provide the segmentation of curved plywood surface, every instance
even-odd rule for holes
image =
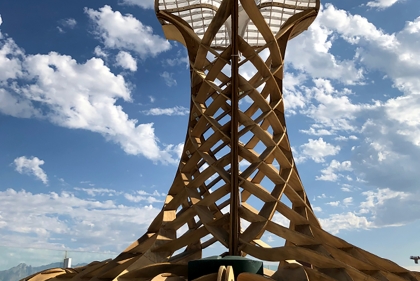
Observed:
[[[232,95],[236,95],[241,105],[237,113],[239,125],[238,129],[239,141],[235,144],[238,152],[239,170],[240,207],[237,214],[242,221],[238,247],[242,255],[268,261],[281,262],[276,271],[265,271],[265,277],[248,274],[238,275],[239,280],[420,280],[419,273],[409,271],[388,260],[380,258],[328,233],[322,229],[313,211],[297,171],[287,132],[282,91],[282,82],[285,50],[288,41],[302,32],[315,19],[320,5],[318,0],[291,1],[287,0],[271,1],[240,0],[242,17],[249,19],[238,39],[238,47],[242,57],[239,66],[238,89],[232,91],[232,78],[227,70],[231,64],[231,49],[227,28],[233,0],[158,0],[156,4],[157,17],[164,26],[166,37],[182,42],[187,47],[191,68],[191,108],[184,147],[178,168],[161,212],[152,223],[147,232],[113,260],[89,265],[77,271],[59,269],[46,271],[24,279],[33,281],[50,280],[95,281],[184,280],[188,278],[188,261],[202,258],[202,250],[218,242],[228,248],[231,215],[229,211],[231,184],[231,115]],[[203,276],[196,280],[234,280],[232,268],[222,268],[216,273]],[[272,247],[261,240],[264,234],[278,236],[286,241],[284,247]],[[251,75],[240,75],[250,68],[254,70]]]

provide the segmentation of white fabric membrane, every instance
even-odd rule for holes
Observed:
[[[168,12],[180,17],[188,23],[199,37],[202,38],[208,26],[221,4],[222,0],[158,0],[158,9],[164,11]],[[273,34],[277,34],[284,23],[292,16],[307,9],[316,7],[316,0],[255,0],[256,3]],[[239,3],[239,34],[252,46],[264,46],[265,40],[250,19]],[[213,47],[223,48],[229,46],[230,30],[231,22],[229,18],[218,32],[212,44]]]

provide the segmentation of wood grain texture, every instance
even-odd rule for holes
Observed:
[[[289,40],[304,31],[313,22],[320,8],[319,0],[291,1],[275,0],[259,4],[252,0],[240,0],[242,12],[241,16],[248,19],[248,28],[253,27],[254,31],[239,36],[238,48],[241,54],[237,92],[231,89],[230,65],[232,47],[226,34],[226,23],[232,12],[231,6],[234,0],[215,0],[200,4],[198,0],[188,7],[188,1],[168,0],[156,0],[156,15],[163,25],[167,38],[177,40],[187,47],[191,69],[191,107],[185,143],[178,168],[161,212],[154,220],[146,233],[113,260],[100,263],[93,263],[78,270],[62,269],[47,270],[24,279],[32,281],[54,280],[91,281],[187,280],[187,261],[202,258],[202,250],[216,243],[228,247],[230,214],[229,210],[231,179],[231,117],[232,93],[236,92],[241,105],[238,110],[239,140],[236,144],[240,163],[238,183],[241,195],[238,217],[245,222],[239,234],[239,247],[241,254],[267,261],[281,262],[277,271],[266,271],[266,277],[243,273],[238,276],[238,280],[310,280],[420,280],[419,273],[409,271],[388,260],[378,257],[324,231],[314,213],[299,176],[288,137],[285,118],[282,85],[285,49]],[[232,268],[221,267],[218,273],[206,275],[195,280],[234,280]],[[272,247],[261,240],[264,234],[277,236],[285,240],[284,247]],[[280,9],[292,10],[280,25],[266,15],[271,12],[276,13]],[[202,10],[201,18],[194,23],[192,14],[197,15],[197,8]],[[197,23],[205,25],[204,32],[197,32]],[[183,19],[183,13],[189,14]]]

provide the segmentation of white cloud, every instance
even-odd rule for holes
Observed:
[[[21,59],[23,55],[23,51],[19,48],[11,38],[5,38],[1,32],[0,34],[0,81],[5,81],[8,79],[14,79],[20,76],[22,73]],[[1,21],[0,24],[1,26]]]
[[[308,101],[304,94],[301,90],[301,85],[306,81],[307,77],[303,74],[295,75],[289,72],[285,72],[284,81],[283,79],[284,85],[283,93],[284,95],[284,99],[285,111],[286,115],[293,115],[298,114],[296,110],[305,108]]]
[[[176,66],[182,64],[184,64],[187,69],[190,64],[190,60],[189,62],[188,56],[183,56],[179,55],[179,57],[172,59],[166,59],[165,63],[166,62],[169,66]]]
[[[353,121],[362,113],[376,108],[380,105],[378,103],[368,104],[354,104],[349,97],[354,93],[346,88],[339,90],[336,89],[332,86],[331,81],[322,79],[315,79],[314,81],[315,87],[305,89],[306,90],[308,97],[313,99],[312,104],[301,111],[316,122],[308,132],[309,133],[317,134],[319,132],[323,129],[329,132],[343,131],[352,132],[358,130]]]
[[[345,11],[337,9],[331,5],[326,5],[326,9],[323,12],[322,23],[325,27],[335,31],[345,40],[351,44],[358,44],[355,55],[359,61],[371,69],[378,70],[386,73],[387,77],[391,79],[396,87],[406,94],[418,92],[420,88],[420,82],[417,75],[420,69],[420,51],[417,45],[420,38],[420,16],[413,21],[408,21],[402,30],[393,34],[386,34],[366,19],[358,15],[352,15]],[[385,3],[388,1],[378,1],[377,2]],[[386,56],[387,60],[383,59]]]
[[[62,26],[57,26],[57,30],[58,29],[60,33],[65,33],[65,28],[74,29],[77,24],[77,21],[73,18],[67,18],[69,19],[64,19],[59,21],[59,24]]]
[[[353,84],[358,83],[364,79],[364,70],[358,67],[354,59],[350,60],[341,60],[339,59],[329,52],[333,44],[334,38],[332,30],[327,27],[323,24],[324,12],[321,10],[314,23],[309,28],[307,32],[305,32],[290,42],[286,52],[286,63],[298,70],[303,71],[315,78],[335,79],[347,84]]]
[[[142,111],[144,115],[155,115],[153,116],[162,115],[166,115],[170,116],[179,115],[183,116],[184,115],[188,115],[189,113],[189,109],[182,106],[176,106],[172,108],[152,108],[148,110]]]
[[[352,205],[353,201],[353,198],[352,197],[348,197],[344,199],[343,200],[342,202],[345,207],[349,207],[347,206]]]
[[[104,188],[84,188],[74,187],[74,190],[81,191],[82,191],[93,197],[100,195],[101,196],[105,195],[110,196],[114,196],[122,193],[117,191],[116,190]]]
[[[137,63],[135,59],[135,58],[132,57],[130,53],[123,51],[121,51],[117,54],[116,59],[116,65],[117,65],[125,69],[127,69],[133,72],[137,71]]]
[[[377,189],[374,191],[367,191],[362,193],[367,199],[360,204],[360,213],[363,214],[372,216],[372,219],[376,227],[391,226],[399,226],[420,219],[420,195],[418,191],[412,193],[408,192],[394,191],[389,188],[384,188],[382,189]]]
[[[337,234],[341,230],[352,230],[360,228],[364,229],[368,229],[372,226],[372,222],[368,221],[367,217],[359,216],[357,214],[350,212],[346,212],[348,213],[336,214],[331,215],[327,218],[323,218],[319,220],[323,228],[327,231],[333,234]]]
[[[15,167],[16,171],[20,173],[21,174],[32,175],[41,180],[44,184],[48,185],[48,179],[47,175],[44,171],[40,166],[44,165],[45,162],[37,157],[33,157],[29,158],[22,156],[15,159],[14,162]]]
[[[26,118],[36,117],[41,116],[41,114],[38,109],[35,109],[30,101],[22,97],[15,95],[13,95],[6,90],[0,88],[0,113],[1,113],[15,117]]]
[[[334,201],[330,202],[327,202],[326,205],[334,206],[335,207],[339,206],[340,202],[341,201]]]
[[[156,197],[150,196],[144,196],[140,195],[124,194],[124,197],[128,200],[132,202],[138,203],[139,202],[145,201],[149,203],[163,202],[164,201],[154,198]]]
[[[108,57],[108,55],[100,46],[96,46],[94,50],[94,52],[95,56],[99,57],[103,57],[104,58]]]
[[[337,234],[341,230],[365,229],[396,226],[400,226],[416,220],[420,220],[420,195],[417,193],[397,192],[387,188],[383,189],[377,189],[374,191],[367,191],[362,193],[366,198],[359,206],[358,210],[351,212],[330,215],[328,218],[323,218],[319,219],[323,228],[332,233]],[[348,207],[355,204],[352,196],[339,201],[325,203],[332,206],[339,206]]]
[[[0,211],[1,215],[0,220],[1,237],[3,246],[14,246],[19,240],[19,245],[58,249],[77,247],[79,250],[90,251],[110,251],[119,252],[133,241],[142,235],[151,221],[160,210],[150,205],[136,205],[132,207],[116,203],[110,200],[103,201],[82,199],[68,192],[54,193],[56,192],[34,194],[23,190],[18,192],[12,189],[0,192]]]
[[[122,0],[121,4],[124,5],[130,5],[137,6],[141,7],[145,9],[152,9],[154,6],[154,0]]]
[[[120,144],[126,153],[135,155],[141,154],[147,158],[157,162],[168,163],[174,162],[170,153],[159,148],[152,123],[137,125],[138,121],[134,119],[130,119],[121,106],[114,105],[119,98],[131,102],[130,92],[123,77],[119,75],[113,75],[101,59],[93,58],[89,60],[84,64],[79,64],[69,56],[63,56],[52,52],[48,55],[40,55],[28,56],[25,61],[25,67],[28,72],[28,78],[35,82],[20,89],[22,95],[28,99],[42,103],[51,109],[45,114],[52,122],[61,126],[74,129],[84,129],[99,133],[114,142]]]
[[[69,18],[64,20],[63,21],[63,25],[72,29],[77,25],[77,21],[73,18]]]
[[[403,135],[398,132],[405,126],[390,119],[382,118],[375,118],[365,122],[362,129],[364,140],[353,151],[354,159],[352,166],[358,178],[364,180],[368,185],[381,188],[391,188],[397,191],[410,191],[414,192],[418,190],[418,168],[420,165],[420,148],[415,141],[415,128],[411,128],[411,135]]]
[[[320,163],[325,161],[324,158],[328,156],[336,155],[340,150],[340,146],[335,146],[324,141],[322,137],[317,140],[309,139],[307,143],[300,146],[302,156],[311,158],[314,162]]]
[[[52,52],[46,55],[26,55],[16,45],[13,40],[2,35],[0,39],[0,78],[0,112],[11,116],[29,118],[33,117],[46,119],[57,125],[72,129],[83,129],[102,134],[107,139],[120,145],[127,154],[142,155],[155,162],[168,163],[177,163],[172,156],[178,152],[169,149],[175,146],[167,145],[161,149],[154,133],[153,123],[139,124],[138,120],[129,118],[121,105],[116,105],[118,98],[131,103],[131,95],[130,90],[123,76],[113,74],[102,59],[96,58],[89,59],[84,63],[79,63],[70,57]],[[2,71],[3,66],[8,70]],[[39,103],[42,107],[34,106]]]
[[[316,177],[316,180],[330,181],[334,181],[333,182],[338,180],[340,176],[342,177],[343,175],[335,173],[338,171],[352,171],[351,165],[351,161],[345,161],[341,163],[340,162],[336,160],[332,160],[329,166],[321,171],[322,175]]]
[[[110,6],[106,5],[98,10],[96,10],[85,8],[85,11],[88,15],[95,25],[95,32],[100,37],[107,48],[128,50],[135,52],[143,59],[144,59],[150,56],[154,57],[162,52],[169,50],[171,47],[170,43],[165,39],[157,35],[153,34],[153,29],[149,26],[147,26],[129,14],[123,15],[118,11],[114,12]]]
[[[390,7],[399,1],[400,0],[375,0],[373,1],[369,1],[366,5],[366,6],[378,8],[382,9]]]
[[[333,134],[329,131],[325,129],[316,129],[316,126],[314,125],[308,130],[300,130],[300,132],[310,135],[319,136],[331,135]]]
[[[177,81],[173,78],[173,73],[170,73],[166,71],[165,71],[159,75],[164,79],[165,83],[168,87],[176,86],[177,85]]]
[[[285,217],[281,214],[277,212],[273,215],[272,221],[280,225],[285,227],[289,227],[290,221]]]
[[[313,211],[318,213],[322,212],[322,208],[317,206],[318,207],[313,207]]]

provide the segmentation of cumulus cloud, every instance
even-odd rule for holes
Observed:
[[[68,18],[59,21],[60,26],[57,26],[57,30],[58,29],[60,33],[65,33],[65,30],[63,30],[67,28],[70,29],[74,29],[77,24],[77,21],[73,18]]]
[[[308,31],[302,34],[290,42],[286,52],[286,63],[296,69],[307,73],[314,78],[336,79],[346,84],[352,84],[359,83],[364,80],[364,70],[357,65],[356,61],[352,59],[342,60],[333,55],[330,51],[334,41],[333,31],[323,24],[324,11],[321,11],[318,16],[315,22],[309,27]]]
[[[141,7],[145,9],[152,9],[154,6],[154,0],[122,0],[121,4],[124,5],[137,6]]]
[[[96,188],[92,187],[90,188],[86,188],[74,187],[74,190],[79,191],[85,192],[87,194],[93,197],[98,196],[105,196],[103,195],[109,196],[113,196],[121,194],[121,192],[112,189],[102,188]]]
[[[331,83],[331,81],[323,79],[315,79],[314,82],[315,86],[306,88],[307,96],[313,100],[313,103],[309,106],[302,110],[302,113],[311,118],[316,122],[310,129],[303,132],[310,134],[321,135],[321,131],[324,134],[340,131],[357,131],[357,127],[354,123],[355,119],[362,114],[375,109],[380,105],[378,103],[366,104],[354,104],[350,98],[353,92],[346,88],[338,91]]]
[[[31,246],[35,241],[38,246],[42,245],[46,248],[54,248],[59,249],[76,247],[81,250],[90,251],[108,251],[119,252],[133,241],[142,235],[151,221],[157,214],[159,210],[151,205],[137,205],[132,207],[109,200],[87,200],[68,192],[55,193],[55,192],[34,194],[25,190],[17,191],[9,189],[0,193],[0,214],[0,224],[2,244],[6,246],[12,246],[18,244],[22,246]]]
[[[309,158],[318,163],[325,162],[324,158],[328,156],[336,155],[340,150],[340,146],[335,146],[331,144],[324,141],[322,137],[317,140],[309,139],[307,143],[300,146],[302,156],[305,157]]]
[[[117,65],[125,69],[127,69],[133,72],[137,71],[137,63],[135,59],[130,53],[123,51],[121,51],[117,54],[116,59],[116,65]]]
[[[44,165],[45,162],[37,157],[33,157],[27,158],[26,156],[23,156],[19,157],[14,160],[15,170],[21,174],[31,175],[42,181],[43,183],[47,185],[48,183],[48,179],[47,175],[44,171],[40,166]]]
[[[378,8],[382,9],[390,7],[399,1],[401,0],[376,0],[374,1],[369,1],[365,6]]]
[[[15,79],[22,74],[22,70],[21,61],[23,55],[23,51],[16,45],[16,43],[10,38],[5,37],[0,31],[0,81],[5,81],[8,79]],[[0,17],[0,25],[2,23]]]
[[[95,56],[100,57],[107,58],[108,56],[108,55],[100,46],[96,46],[94,50],[94,52]]]
[[[322,23],[325,27],[335,32],[350,44],[358,44],[355,55],[359,61],[369,68],[385,72],[388,78],[392,79],[395,86],[405,94],[416,92],[420,89],[420,83],[416,76],[420,68],[419,60],[420,56],[420,51],[417,47],[417,43],[420,38],[420,16],[412,21],[407,21],[405,27],[400,31],[393,34],[387,34],[363,17],[359,15],[352,15],[344,10],[340,10],[329,4],[328,4],[323,12]],[[388,60],[382,60],[385,56]],[[379,1],[384,3],[387,1]]]
[[[171,47],[170,43],[165,39],[157,35],[153,34],[153,29],[149,26],[145,25],[130,14],[123,15],[118,11],[113,11],[111,7],[106,5],[98,10],[85,8],[85,12],[95,25],[95,32],[107,48],[132,51],[137,53],[140,58],[144,59],[151,56],[154,57],[159,54],[170,49]]]
[[[102,134],[107,139],[120,145],[127,154],[142,155],[155,162],[168,163],[176,163],[173,157],[178,151],[171,151],[171,144],[161,148],[154,132],[153,123],[141,124],[135,119],[130,119],[121,105],[116,105],[118,99],[131,103],[131,92],[123,76],[113,74],[101,58],[92,58],[83,63],[79,63],[71,57],[53,52],[48,54],[26,55],[11,39],[4,36],[0,40],[0,82],[2,82],[0,89],[0,112],[7,115],[29,118],[33,117],[46,119],[57,125],[72,129],[83,129]],[[134,70],[134,64],[126,65]],[[1,71],[3,66],[7,67],[7,71]],[[42,107],[34,106],[39,103]]]
[[[338,174],[335,172],[346,171],[352,171],[351,164],[351,162],[349,161],[340,162],[336,160],[332,160],[328,167],[322,170],[321,171],[322,175],[316,177],[316,180],[331,181],[337,181],[339,178],[344,176],[342,174]]]
[[[168,87],[176,86],[177,85],[177,81],[173,78],[173,73],[170,73],[166,71],[165,71],[159,75],[164,79],[165,83]]]
[[[320,223],[324,229],[333,234],[336,234],[340,232],[340,230],[364,229],[368,229],[368,228],[372,227],[372,223],[366,217],[357,215],[357,214],[350,212],[339,214],[333,214],[327,218],[323,218],[319,219]]]
[[[360,213],[371,215],[374,223],[377,227],[388,226],[399,226],[420,219],[420,194],[418,193],[403,192],[399,191],[394,191],[389,188],[382,189],[378,189],[361,193],[366,196],[366,200],[360,204]]]
[[[148,110],[142,111],[144,115],[152,115],[156,116],[161,115],[166,115],[170,116],[181,115],[181,116],[190,114],[189,113],[189,109],[182,106],[175,106],[177,107],[169,108],[152,108]]]

